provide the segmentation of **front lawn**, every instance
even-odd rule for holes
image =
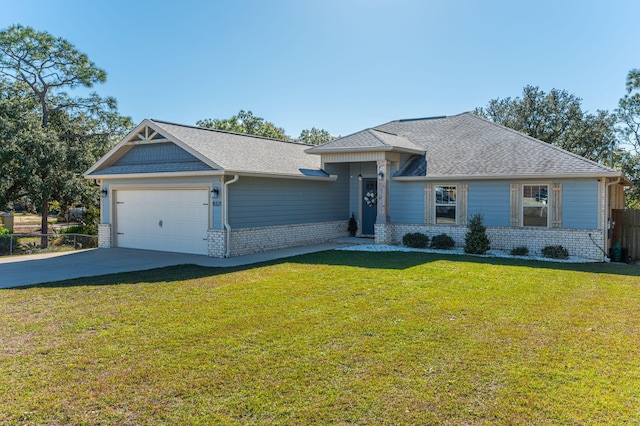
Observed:
[[[371,253],[335,251],[308,255],[236,270],[219,270],[189,266],[71,281],[45,286],[0,291],[0,424],[456,424],[639,424],[640,414],[640,267],[623,265],[572,265],[412,253]]]

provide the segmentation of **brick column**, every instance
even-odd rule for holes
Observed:
[[[98,248],[111,248],[112,244],[111,225],[109,224],[98,224]]]

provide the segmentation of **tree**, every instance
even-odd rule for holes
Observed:
[[[626,193],[627,206],[636,208],[640,208],[640,69],[633,69],[627,74],[626,85],[626,93],[619,101],[619,107],[615,110],[618,118],[620,136],[622,143],[629,151],[622,152],[621,165],[621,169],[625,174],[634,184]]]
[[[24,97],[19,84],[10,84],[0,78],[0,211],[10,202],[27,195],[24,191],[25,184],[23,175],[17,172],[27,160],[19,153],[18,148],[22,139],[40,136],[41,129],[39,117],[34,112],[34,103]]]
[[[465,236],[465,244],[464,249],[465,253],[476,254],[484,254],[490,250],[490,242],[486,233],[486,228],[483,224],[483,218],[480,213],[476,213],[471,219],[469,225],[469,230]]]
[[[48,227],[47,218],[49,203],[54,195],[68,194],[67,190],[71,182],[81,186],[87,184],[78,182],[82,170],[77,169],[86,162],[71,160],[86,151],[93,155],[104,151],[103,143],[124,127],[131,127],[130,120],[117,115],[115,98],[104,99],[93,93],[86,97],[72,96],[63,90],[81,86],[91,88],[94,84],[106,81],[106,73],[98,67],[66,40],[18,24],[0,32],[0,75],[29,88],[22,95],[34,99],[38,107],[41,130],[36,130],[27,123],[28,132],[22,135],[25,139],[14,142],[14,163],[19,152],[31,152],[30,158],[22,158],[23,166],[16,166],[16,176],[20,176],[19,171],[31,170],[31,177],[21,176],[23,188],[32,200],[40,205],[42,217],[42,232],[46,233]],[[47,247],[47,239],[43,237],[42,246]],[[96,131],[103,135],[97,137]]]
[[[598,110],[595,114],[584,112],[581,107],[581,99],[563,90],[552,89],[548,94],[534,86],[526,86],[523,90],[522,98],[491,99],[486,107],[476,108],[475,113],[494,122],[518,131],[530,136],[557,146],[594,161],[605,162],[609,157],[611,150],[617,145],[617,137],[615,128],[616,116],[605,111]]]
[[[310,129],[306,129],[302,131],[297,141],[305,144],[312,145],[319,145],[328,142],[337,138],[338,137],[333,136],[327,131],[323,129],[318,129],[314,127]]]
[[[284,140],[292,140],[285,134],[285,130],[262,118],[254,116],[251,111],[240,110],[238,114],[228,119],[206,119],[197,121],[196,125],[201,127],[232,132]]]

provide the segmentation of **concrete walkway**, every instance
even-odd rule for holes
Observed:
[[[86,277],[125,272],[139,271],[178,265],[190,264],[208,267],[232,267],[257,263],[304,254],[334,249],[341,246],[368,243],[372,240],[350,238],[343,238],[329,243],[290,248],[225,259],[212,258],[207,256],[120,248],[83,250],[83,251],[0,257],[0,288],[4,288],[43,283]]]

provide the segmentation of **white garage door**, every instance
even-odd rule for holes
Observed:
[[[117,190],[116,195],[116,245],[121,247],[207,255],[207,236],[209,208],[208,199],[209,192],[205,190]]]

